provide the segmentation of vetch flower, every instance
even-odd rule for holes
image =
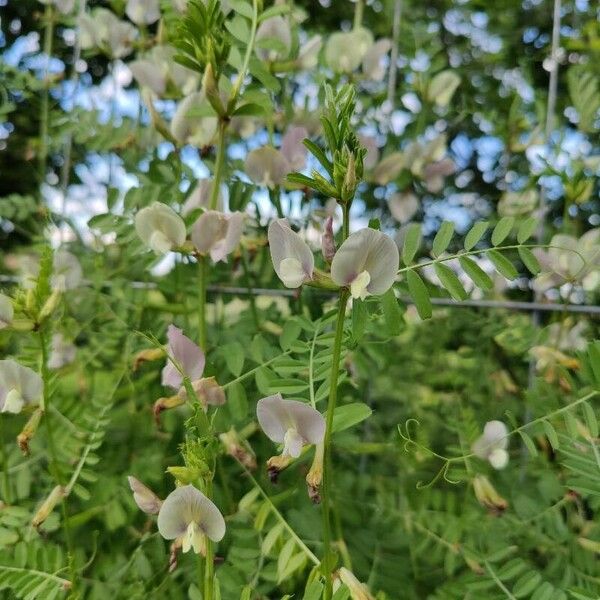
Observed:
[[[218,120],[216,116],[194,116],[190,114],[195,108],[200,108],[207,104],[204,92],[201,91],[192,93],[180,102],[171,122],[170,131],[172,136],[181,144],[191,144],[201,148],[209,145],[215,136],[218,124]]]
[[[286,59],[289,55],[292,43],[291,30],[288,20],[279,15],[263,20],[256,32],[256,53],[262,60],[271,62]]]
[[[227,256],[239,245],[245,214],[241,212],[235,212],[228,215],[217,211],[210,210],[203,213],[192,226],[191,235],[192,242],[200,254],[209,254],[213,262],[225,261]]]
[[[9,297],[5,295],[0,293],[0,329],[6,328],[12,323],[14,316],[14,310],[13,306],[12,301]]]
[[[403,193],[395,193],[388,199],[388,207],[393,218],[401,224],[409,222],[419,209],[419,201],[416,195],[411,192],[405,192]]]
[[[300,456],[303,446],[307,444],[319,444],[323,441],[325,432],[325,421],[320,412],[303,402],[292,400],[284,400],[280,393],[259,400],[257,404],[257,416],[259,424],[266,435],[274,442],[283,444],[282,456],[296,458]]]
[[[322,46],[322,37],[319,35],[313,35],[306,43],[301,46],[296,62],[301,69],[310,69],[316,66],[318,62],[318,56]]]
[[[506,449],[508,446],[508,431],[506,426],[503,422],[496,420],[485,423],[483,434],[473,443],[472,448],[473,453],[481,459],[488,460],[494,469],[502,469],[507,465],[509,456]]]
[[[186,485],[176,489],[167,496],[160,509],[157,522],[160,535],[167,540],[180,540],[184,554],[193,548],[194,552],[205,554],[206,544],[205,536],[217,543],[224,537],[226,529],[225,521],[221,513],[214,503],[192,485]]]
[[[163,254],[183,244],[186,238],[186,229],[184,221],[181,218],[171,207],[159,202],[153,202],[151,205],[142,209],[136,214],[135,221],[135,226],[137,234],[144,243],[157,254]]]
[[[307,148],[303,145],[303,140],[308,137],[308,132],[305,127],[290,127],[282,138],[281,143],[281,153],[287,160],[289,164],[289,171],[300,171],[306,166]]]
[[[350,235],[343,243],[334,256],[331,267],[331,275],[334,282],[341,286],[349,286],[352,297],[363,299],[369,294],[378,295],[385,293],[392,285],[396,277],[399,261],[399,251],[394,241],[384,233],[370,228],[365,228]]]
[[[48,4],[56,6],[59,12],[66,14],[70,13],[73,9],[75,5],[75,0],[38,0],[43,4],[48,5]]]
[[[22,365],[11,359],[0,360],[0,412],[20,413],[25,405],[39,403],[43,393],[43,383],[41,378],[36,372],[29,368]]]
[[[139,25],[148,25],[157,21],[160,17],[160,9],[158,0],[128,0],[125,11],[130,20]]]
[[[321,248],[323,256],[326,262],[331,263],[336,251],[334,235],[333,228],[333,216],[329,216],[325,223],[324,229],[321,240]]]
[[[195,379],[191,384],[194,391],[199,401],[205,410],[206,410],[208,406],[222,406],[226,401],[225,393],[222,387],[218,383],[214,377]],[[187,391],[182,387],[179,392],[179,396],[187,400]]]
[[[59,369],[75,361],[76,353],[76,348],[74,344],[67,342],[61,333],[57,333],[52,336],[50,355],[48,362],[48,368],[53,369]]]
[[[304,240],[295,232],[291,229],[286,219],[279,219],[271,222],[268,229],[268,237],[272,262],[276,273],[287,288],[297,288],[307,281],[312,280],[314,268],[314,258],[311,250]]]
[[[136,504],[141,510],[147,514],[158,514],[163,503],[163,501],[151,490],[134,477],[132,476],[128,476],[128,482],[132,492]]]
[[[373,44],[373,38],[371,32],[364,28],[360,27],[349,32],[337,32],[331,35],[328,40],[325,49],[325,59],[327,66],[337,73],[349,73],[357,69],[360,65],[367,52]]]
[[[96,8],[92,12],[81,15],[77,20],[79,29],[81,48],[86,49],[98,48],[108,56],[114,59],[122,58],[132,52],[134,39],[137,35],[137,30],[131,23],[121,20],[110,10],[103,8]]]
[[[266,146],[253,150],[247,155],[245,162],[244,169],[249,178],[257,185],[272,188],[282,184],[290,170],[290,165],[288,159],[278,150],[270,146]]]
[[[382,81],[386,72],[383,60],[392,47],[392,43],[389,39],[383,38],[373,44],[367,51],[362,61],[362,71],[368,79],[375,81]]]
[[[205,366],[205,355],[201,348],[183,334],[182,330],[173,325],[169,325],[167,333],[168,342],[167,347],[168,360],[162,371],[162,385],[178,389],[183,385],[184,376],[188,378],[193,382],[201,377]],[[175,366],[173,361],[177,364],[181,371]]]
[[[206,178],[207,179],[200,179],[191,193],[183,204],[181,212],[184,217],[191,213],[194,210],[201,208],[208,208],[214,180]],[[221,191],[219,188],[217,205],[219,208],[222,204],[222,198]]]
[[[51,280],[51,286],[53,290],[57,290],[62,292],[76,288],[81,284],[83,277],[82,269],[78,259],[74,254],[64,250],[60,250],[55,253],[53,259],[53,270]]]
[[[487,477],[480,475],[476,475],[473,481],[473,486],[476,497],[480,504],[496,514],[501,513],[508,507],[508,503],[504,498],[500,496]]]

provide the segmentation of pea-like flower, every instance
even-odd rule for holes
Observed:
[[[76,349],[75,345],[67,341],[61,333],[57,333],[52,336],[50,355],[48,362],[48,368],[53,369],[59,369],[75,361],[76,353]]]
[[[373,44],[366,52],[362,61],[362,71],[367,78],[374,81],[382,81],[385,76],[386,71],[384,63],[384,58],[392,47],[392,43],[389,39],[383,38]]]
[[[318,444],[322,442],[325,434],[325,421],[320,412],[303,402],[292,400],[284,400],[280,393],[259,400],[257,404],[257,418],[262,429],[269,439],[277,443],[283,443],[282,457],[298,458],[305,444]]]
[[[158,514],[163,502],[155,493],[133,476],[128,476],[128,481],[130,488],[133,493],[134,500],[136,504],[141,510],[147,514]]]
[[[176,489],[167,496],[159,510],[157,523],[159,532],[162,537],[168,540],[176,539],[181,541],[183,553],[188,552],[192,548],[195,553],[205,553],[206,543],[206,537],[217,543],[224,537],[226,529],[225,521],[221,513],[215,504],[201,492],[191,485],[186,485]]]
[[[178,390],[183,384],[184,376],[188,378],[193,382],[201,378],[205,365],[205,357],[204,353],[200,347],[196,345],[193,341],[183,334],[182,330],[173,325],[169,325],[167,332],[167,352],[168,358],[167,363],[162,371],[162,385],[170,387]]]
[[[318,56],[322,46],[322,37],[319,35],[314,35],[300,48],[296,62],[301,69],[310,69],[315,67],[318,62]]]
[[[343,73],[349,73],[357,69],[361,64],[367,52],[373,44],[373,38],[371,32],[364,28],[360,27],[349,32],[336,32],[330,36],[325,48],[325,59],[326,63],[334,72]]]
[[[307,281],[312,280],[314,268],[314,258],[311,250],[304,240],[295,232],[291,229],[286,219],[279,219],[271,222],[268,229],[268,237],[272,261],[276,273],[287,288],[297,288]]]
[[[210,210],[203,213],[194,224],[191,231],[191,239],[198,252],[204,255],[209,254],[213,262],[225,261],[227,257],[239,244],[241,236],[245,214],[241,212],[235,212],[229,215],[216,211]]]
[[[215,136],[217,130],[218,122],[217,117],[207,116],[201,117],[191,114],[194,109],[201,107],[206,103],[204,91],[192,93],[180,102],[171,122],[170,131],[172,136],[181,144],[190,144],[200,147],[205,147],[209,145]]]
[[[483,434],[473,443],[472,448],[473,453],[481,459],[488,460],[494,469],[502,469],[507,465],[509,456],[507,451],[508,443],[508,431],[506,426],[503,422],[496,420],[485,423]]]
[[[409,222],[419,209],[420,204],[416,195],[411,192],[405,192],[401,193],[395,193],[388,199],[388,206],[391,214],[395,220],[402,224]]]
[[[36,372],[29,368],[22,365],[11,359],[0,360],[0,412],[20,413],[25,405],[39,403],[43,392],[43,383],[41,378]]]
[[[128,0],[125,11],[130,20],[139,25],[148,25],[157,21],[160,17],[160,9],[158,0]]]
[[[288,162],[289,171],[300,171],[306,166],[307,148],[303,145],[303,140],[308,137],[308,130],[304,127],[290,127],[283,136],[281,142],[281,152]]]
[[[395,279],[399,262],[399,253],[397,245],[389,236],[377,230],[365,228],[350,235],[343,243],[334,256],[331,267],[331,275],[334,282],[341,286],[348,286],[353,298],[364,299],[368,294],[379,295],[385,293],[392,285]]]
[[[12,323],[14,316],[14,310],[12,302],[9,297],[5,295],[0,293],[0,329],[6,328]]]
[[[133,51],[133,43],[137,35],[137,30],[131,23],[121,20],[110,10],[103,8],[96,8],[90,13],[85,13],[78,18],[81,48],[86,49],[98,48],[113,59],[123,58]]]
[[[171,207],[159,202],[153,202],[151,205],[142,209],[136,214],[135,221],[135,226],[137,234],[144,243],[157,254],[164,254],[176,247],[180,246],[185,242],[186,236],[186,229],[184,221],[181,218]]]
[[[181,214],[185,217],[193,211],[200,208],[208,209],[213,186],[213,179],[206,178],[199,180],[191,193],[190,193],[182,207]],[[222,205],[222,198],[221,191],[219,188],[217,203],[217,209]]]
[[[292,41],[290,24],[288,20],[279,15],[263,20],[256,32],[256,53],[262,60],[271,62],[281,60],[285,60],[289,55],[291,49]],[[268,47],[261,47],[261,41],[268,42]]]
[[[278,150],[271,146],[266,146],[253,150],[247,155],[244,168],[246,173],[253,182],[258,185],[270,188],[280,185],[284,182],[287,175],[290,171],[290,165],[288,159]]]
[[[53,270],[51,280],[51,286],[53,290],[57,290],[62,292],[76,288],[81,284],[83,277],[82,268],[76,256],[68,251],[60,250],[55,253],[53,259]]]
[[[73,9],[75,5],[75,0],[40,0],[41,3],[46,5],[50,4],[55,6],[60,13],[64,14],[69,14]]]

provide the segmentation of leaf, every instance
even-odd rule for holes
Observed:
[[[263,11],[260,15],[258,19],[258,24],[265,20],[269,19],[275,16],[286,14],[290,12],[290,7],[285,4],[278,5],[272,6]]]
[[[516,278],[518,273],[514,265],[500,252],[494,249],[487,251],[487,255],[499,273],[507,279],[512,280]]]
[[[354,403],[336,407],[334,413],[332,431],[335,432],[339,432],[347,429],[361,422],[371,416],[372,410],[369,406],[363,403]]]
[[[577,421],[571,413],[567,411],[563,413],[563,419],[565,423],[567,429],[571,438],[575,438],[579,437],[579,429]]]
[[[227,389],[227,407],[234,421],[239,422],[245,420],[248,414],[248,404],[246,392],[244,386],[238,382],[234,382]]]
[[[493,288],[493,282],[489,275],[482,270],[477,263],[468,257],[464,256],[459,257],[459,262],[462,268],[468,276],[478,288],[485,290],[489,290]]]
[[[288,350],[295,341],[299,338],[302,328],[300,324],[297,320],[293,319],[288,319],[285,324],[281,333],[279,341],[280,345],[283,350]]]
[[[447,248],[451,240],[454,233],[454,222],[444,221],[441,225],[433,241],[432,250],[434,256],[439,257]]]
[[[357,299],[352,302],[352,336],[355,341],[360,341],[364,335],[366,327],[368,315],[365,302]]]
[[[393,288],[390,288],[386,293],[381,296],[381,301],[385,323],[390,334],[395,336],[400,334],[403,312],[399,305],[398,301],[395,295]]]
[[[442,263],[435,263],[434,267],[435,271],[443,286],[450,294],[454,299],[460,301],[465,300],[468,296],[458,278],[451,268]]]
[[[302,141],[304,145],[319,162],[325,169],[330,176],[333,177],[333,166],[331,162],[327,157],[324,151],[316,144],[307,138]]]
[[[425,284],[419,275],[414,270],[409,270],[406,274],[409,291],[410,295],[414,302],[421,319],[429,319],[432,315],[432,307],[428,290]]]
[[[533,441],[529,435],[525,431],[520,431],[519,433],[528,451],[532,457],[537,456],[537,449]]]
[[[536,229],[537,225],[537,220],[533,217],[529,217],[522,221],[518,229],[517,236],[517,240],[519,244],[525,243],[533,234]]]
[[[266,111],[264,107],[258,104],[254,103],[248,103],[237,107],[232,116],[261,116],[265,115]]]
[[[276,378],[269,383],[268,392],[269,395],[280,392],[283,396],[297,394],[306,390],[310,385],[306,382],[296,378],[280,379]]]
[[[481,239],[487,230],[488,228],[488,222],[484,221],[476,222],[465,237],[464,246],[465,250],[469,251],[473,249]]]
[[[582,407],[587,427],[589,429],[591,437],[597,438],[599,434],[599,430],[598,423],[595,413],[591,405],[587,402],[583,402]]]
[[[250,35],[250,29],[247,20],[240,16],[241,15],[236,15],[234,18],[225,22],[225,26],[230,33],[237,39],[246,45],[248,43]]]
[[[281,581],[282,577],[291,558],[295,547],[295,540],[290,537],[284,545],[278,557],[277,564],[277,572],[278,580]]]
[[[553,449],[556,450],[558,449],[560,445],[557,433],[555,429],[549,421],[543,420],[543,426],[545,434]]]
[[[240,375],[242,371],[245,359],[243,346],[238,342],[232,342],[225,345],[220,349],[224,357],[228,369],[236,378]]]
[[[532,571],[521,576],[516,582],[512,590],[513,595],[517,598],[524,598],[534,591],[542,580],[541,576],[538,572]]]
[[[537,259],[530,249],[525,247],[518,247],[518,253],[525,267],[529,270],[531,274],[536,275],[540,272],[541,268],[539,263]]]
[[[402,253],[402,258],[405,264],[408,266],[412,263],[421,243],[421,224],[417,223],[412,223],[407,229],[404,241]]]
[[[500,220],[495,227],[492,233],[491,239],[493,246],[497,246],[501,244],[507,237],[512,229],[514,225],[515,221],[514,217],[507,217],[500,218]]]
[[[249,3],[244,0],[228,0],[228,6],[232,8],[236,12],[245,17],[249,19],[253,19],[253,11],[252,7]]]
[[[322,583],[318,581],[314,581],[309,583],[306,588],[302,600],[321,600],[322,595],[324,587]]]

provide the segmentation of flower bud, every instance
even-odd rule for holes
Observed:
[[[158,514],[159,511],[162,505],[162,500],[151,490],[134,477],[132,476],[128,476],[129,485],[133,493],[133,497],[136,504],[141,510],[147,514]]]
[[[133,372],[137,371],[141,365],[145,362],[160,360],[164,357],[165,353],[162,348],[149,348],[151,349],[146,349],[139,352],[135,355],[133,363]]]
[[[500,496],[491,483],[488,478],[482,475],[476,475],[473,481],[473,487],[476,496],[481,505],[496,513],[502,513],[508,506],[508,502]]]
[[[60,290],[55,289],[48,298],[42,307],[38,316],[38,322],[41,323],[45,321],[56,309],[60,301],[62,294]]]
[[[165,410],[172,409],[185,404],[186,399],[181,397],[178,393],[176,395],[169,397],[164,397],[160,398],[154,403],[153,408],[153,412],[156,423],[158,424],[161,413]]]
[[[228,432],[220,434],[219,438],[224,447],[227,454],[231,456],[241,464],[250,470],[254,470],[257,465],[255,457],[250,450],[243,446],[243,444],[234,428],[231,428]]]
[[[310,469],[306,477],[306,480],[308,488],[308,494],[313,503],[317,504],[321,502],[320,490],[323,474],[324,448],[323,442],[316,445],[314,458]]]
[[[29,455],[29,443],[37,431],[43,412],[40,408],[39,408],[34,411],[24,427],[17,437],[17,443],[22,453],[25,455]]]
[[[333,217],[330,215],[326,221],[324,229],[321,240],[321,247],[323,256],[326,262],[331,263],[335,254],[336,249],[334,236],[333,229]]]
[[[57,503],[65,497],[65,488],[60,485],[56,485],[49,495],[44,501],[33,517],[31,523],[33,527],[37,528],[43,524],[55,507]]]
[[[373,596],[370,593],[366,585],[362,584],[352,572],[344,567],[342,567],[337,571],[336,576],[348,589],[352,600],[375,600]]]

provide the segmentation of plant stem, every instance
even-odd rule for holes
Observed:
[[[6,504],[11,505],[10,482],[9,476],[8,455],[6,449],[4,431],[4,421],[2,416],[0,416],[0,442],[1,448],[0,448],[3,466],[4,490],[4,497]]]
[[[354,29],[361,28],[364,9],[364,5],[363,0],[356,0],[354,17],[354,21],[353,25]]]
[[[40,123],[40,146],[38,158],[38,171],[39,181],[43,182],[45,176],[46,162],[48,151],[48,132],[49,110],[49,103],[48,76],[50,57],[52,49],[54,30],[54,17],[52,4],[47,4],[45,9],[44,18],[44,40],[43,51],[45,58],[45,65],[43,75],[43,86],[41,110]]]
[[[207,256],[198,256],[199,283],[198,288],[198,317],[199,321],[198,328],[198,332],[199,346],[206,352],[207,344],[206,317],[207,276]]]
[[[61,486],[64,490],[64,484],[57,456],[50,413],[50,402],[49,385],[50,375],[48,367],[48,350],[47,341],[44,329],[42,327],[39,331],[39,336],[41,355],[41,375],[43,384],[42,405],[43,415],[47,436],[50,459],[49,464],[50,471],[55,481],[56,485]],[[65,541],[69,558],[69,564],[72,586],[70,591],[71,597],[76,598],[77,580],[77,573],[74,561],[75,560],[74,549],[70,530],[67,506],[66,495],[62,496],[61,503]]]
[[[213,600],[214,563],[214,550],[212,541],[206,536],[206,554],[204,564],[204,600]],[[210,499],[212,495],[212,481],[207,481],[205,489],[206,495]]]
[[[217,151],[215,163],[215,168],[209,204],[209,210],[216,210],[218,201],[220,182],[222,177],[225,155],[225,135],[228,122],[224,119],[220,119],[218,128]]]
[[[346,306],[349,296],[348,289],[341,289],[339,297],[338,312],[333,349],[329,395],[326,419],[326,429],[324,439],[324,456],[322,490],[323,543],[324,547],[322,563],[322,571],[325,578],[325,591],[324,600],[330,600],[333,592],[332,581],[333,560],[331,544],[332,537],[330,512],[331,508],[331,477],[332,473],[331,456],[331,439],[334,413],[337,400],[337,390],[343,337]]]

